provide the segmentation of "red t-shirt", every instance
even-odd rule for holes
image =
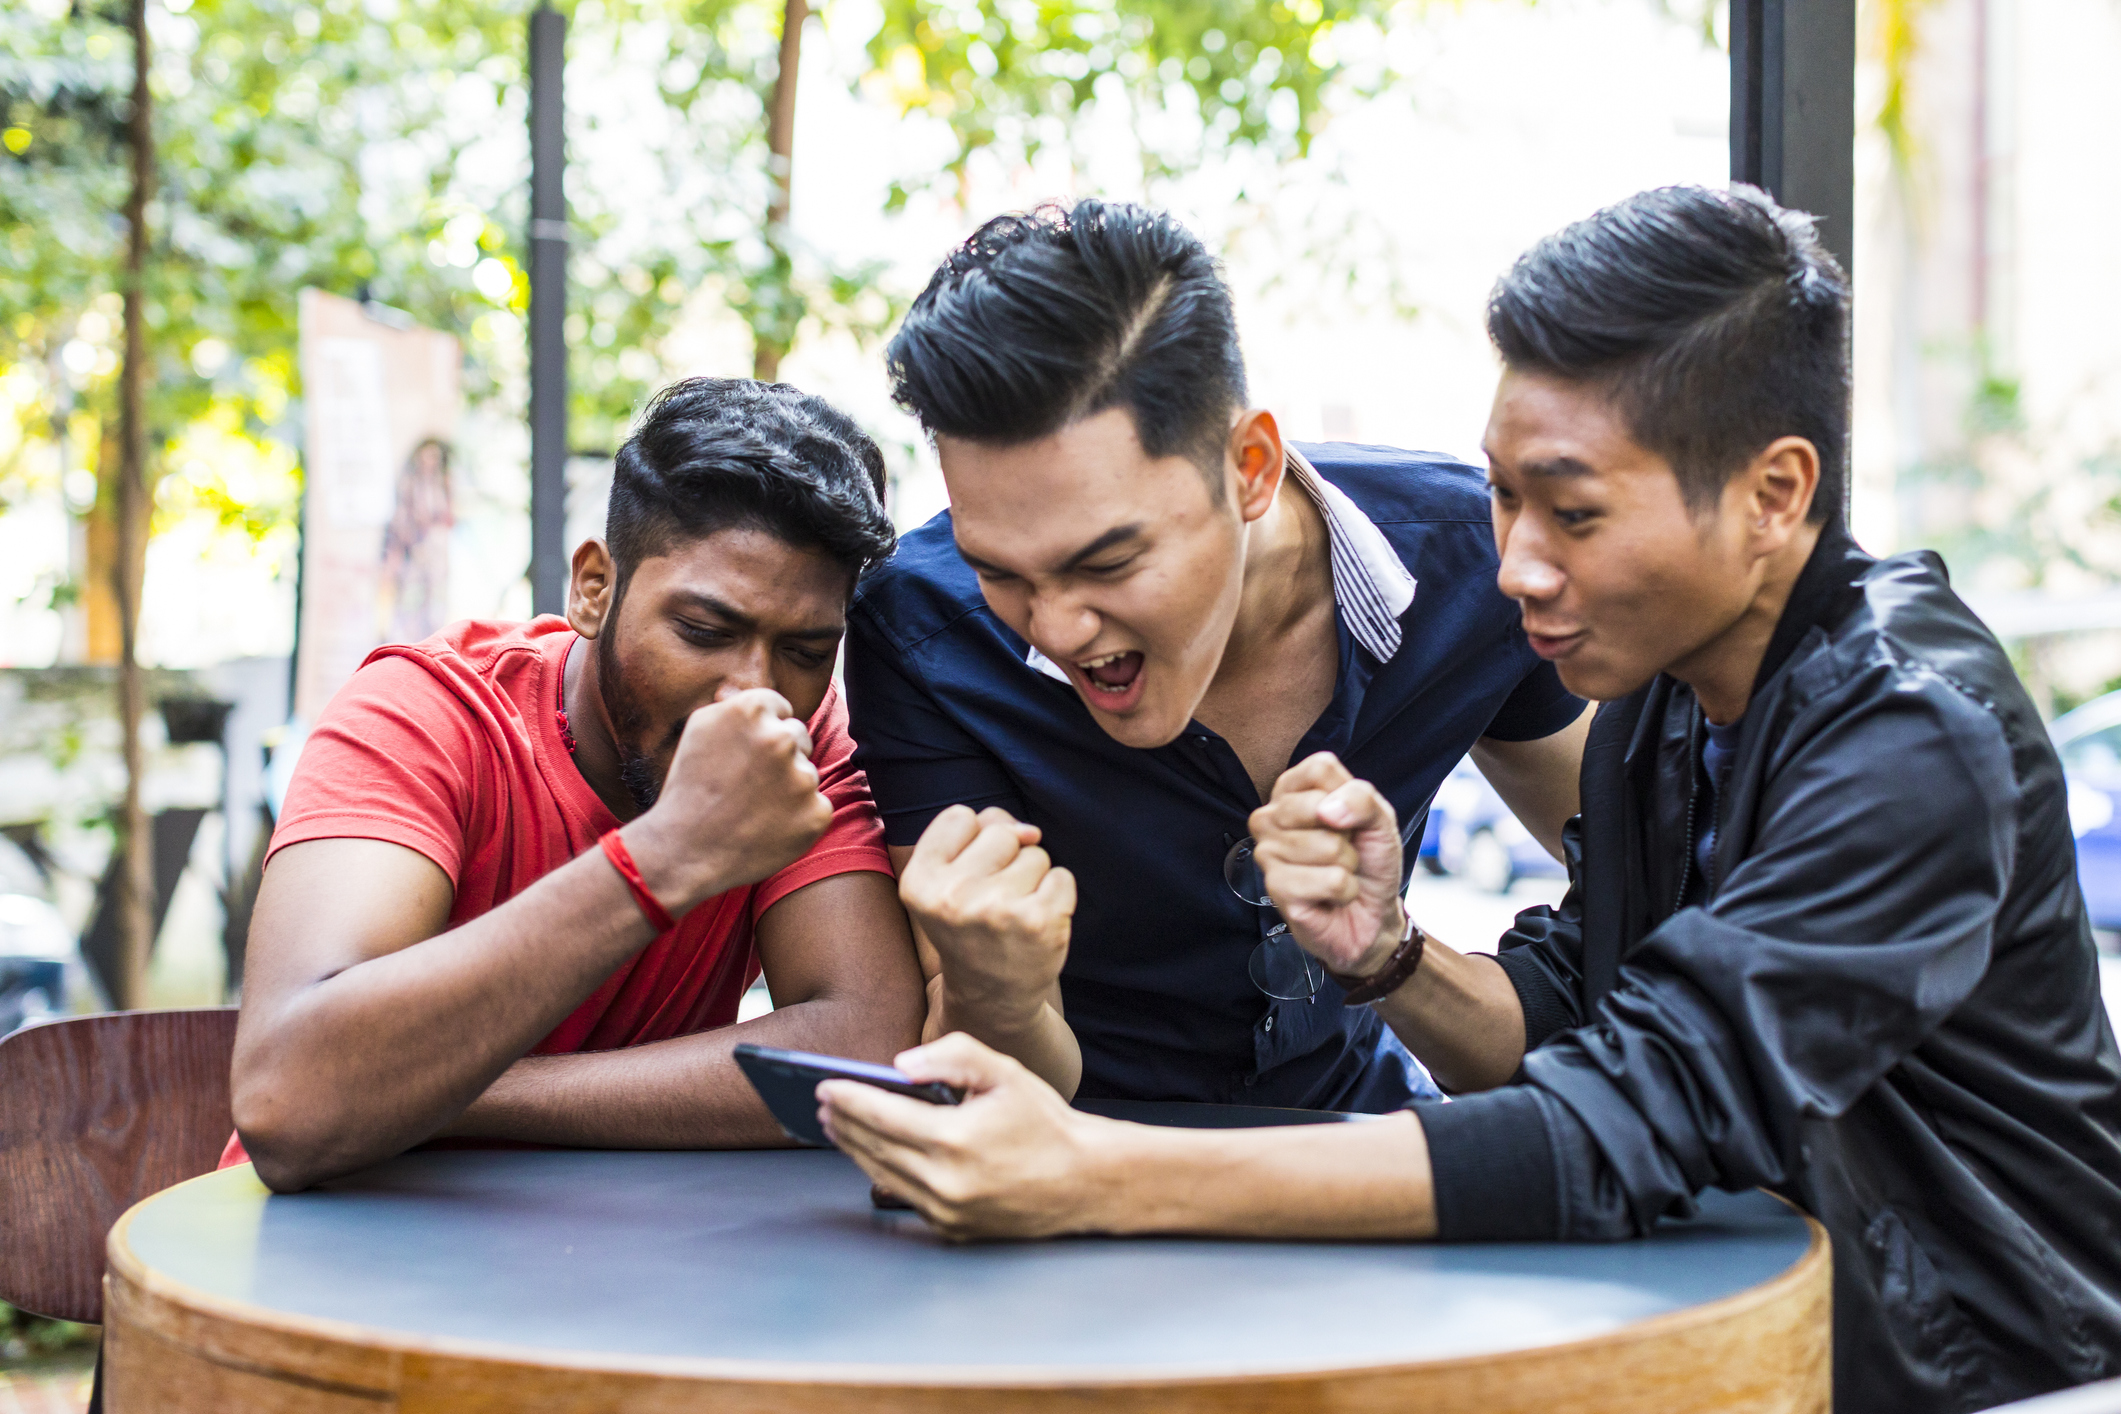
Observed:
[[[418,851],[447,873],[456,889],[448,927],[477,918],[588,849],[619,823],[574,766],[561,731],[565,657],[578,636],[557,616],[529,622],[465,620],[418,644],[377,648],[322,712],[299,757],[269,851],[307,840],[350,837],[384,840]],[[531,1051],[542,1055],[621,1048],[703,1031],[734,1022],[741,996],[760,972],[754,926],[768,908],[803,886],[844,872],[893,872],[865,775],[854,767],[845,709],[835,685],[808,723],[821,789],[835,809],[831,825],[804,855],[767,879],[705,900],[631,959]],[[233,1141],[223,1164],[246,1159]]]

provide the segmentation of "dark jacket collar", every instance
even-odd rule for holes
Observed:
[[[1840,622],[1862,599],[1861,581],[1876,561],[1853,542],[1838,515],[1825,525],[1792,590],[1752,685],[1751,697],[1757,698],[1763,688],[1786,663],[1813,627],[1830,628]]]

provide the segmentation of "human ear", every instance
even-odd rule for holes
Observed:
[[[1820,464],[1817,448],[1808,439],[1792,436],[1777,439],[1761,452],[1747,472],[1749,531],[1763,552],[1772,552],[1788,541],[1806,521],[1819,482]]]
[[[1248,523],[1258,520],[1271,508],[1285,470],[1287,452],[1273,414],[1263,409],[1253,409],[1242,413],[1234,426],[1228,443],[1236,471],[1236,502],[1242,519]]]
[[[585,639],[596,639],[611,610],[617,575],[615,564],[604,542],[592,536],[576,549],[572,558],[566,617],[571,627]]]

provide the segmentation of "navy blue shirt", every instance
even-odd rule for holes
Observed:
[[[1037,655],[986,606],[974,574],[958,555],[947,511],[901,539],[896,556],[859,584],[850,615],[845,675],[857,763],[866,771],[892,845],[911,845],[945,807],[998,805],[1042,830],[1044,848],[1078,880],[1078,904],[1061,985],[1065,1015],[1083,1050],[1081,1097],[1185,1100],[1384,1112],[1433,1091],[1424,1072],[1369,1007],[1345,1007],[1331,978],[1309,1001],[1272,1001],[1252,984],[1246,963],[1274,916],[1239,899],[1225,883],[1223,860],[1261,800],[1233,748],[1196,722],[1171,743],[1148,751],[1124,746],[1101,730],[1071,685],[1040,670]],[[1409,841],[1417,839],[1434,789],[1477,739],[1534,740],[1568,727],[1584,708],[1526,643],[1515,604],[1500,594],[1485,479],[1476,469],[1436,455],[1342,443],[1296,449],[1342,497],[1314,490],[1331,536],[1340,652],[1334,698],[1291,756],[1291,762],[1328,749],[1390,799]],[[1406,589],[1399,564],[1413,575],[1412,602],[1378,634],[1379,576],[1365,575],[1357,549],[1369,547]]]

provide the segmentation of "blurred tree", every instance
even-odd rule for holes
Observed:
[[[514,398],[527,286],[519,258],[525,164],[522,18],[528,0],[153,0],[156,175],[143,303],[149,462],[203,419],[260,443],[294,444],[295,289],[307,285],[371,297],[467,337],[472,398]],[[577,442],[607,446],[661,375],[652,351],[698,288],[712,284],[753,333],[757,372],[769,377],[805,322],[874,337],[896,316],[870,265],[842,267],[796,245],[787,222],[803,0],[581,0],[571,22],[574,279],[570,382]],[[1342,65],[1328,54],[1336,27],[1383,18],[1383,0],[1302,0],[1258,6],[1227,0],[1039,0],[950,11],[891,0],[869,51],[899,107],[944,117],[959,144],[942,177],[959,181],[971,153],[1001,144],[1036,152],[1043,118],[1059,118],[1115,92],[1142,110],[1187,98],[1201,117],[1192,147],[1144,144],[1148,169],[1175,173],[1234,143],[1289,157],[1304,152]],[[120,291],[129,45],[123,11],[94,0],[29,0],[0,9],[0,227],[0,363],[33,371],[53,433],[70,438],[107,501],[114,470],[99,463],[114,411],[118,310],[98,301]],[[295,484],[240,495],[210,472],[159,493],[162,514],[202,510],[256,536],[290,524]]]
[[[308,285],[376,300],[465,338],[469,397],[505,408],[522,398],[522,322],[528,291],[520,257],[527,165],[521,0],[19,0],[0,10],[0,375],[29,379],[49,469],[90,522],[88,572],[50,591],[97,604],[91,637],[112,657],[129,656],[146,534],[180,517],[206,515],[233,534],[290,548],[299,497],[296,290]],[[900,306],[877,282],[880,264],[840,264],[795,240],[789,217],[800,48],[812,12],[804,0],[577,0],[571,22],[572,421],[577,445],[612,446],[663,372],[654,349],[697,293],[708,288],[750,328],[757,376],[772,378],[804,329],[879,336]],[[967,161],[983,149],[1029,158],[1082,110],[1110,99],[1135,115],[1145,176],[1173,177],[1235,146],[1286,159],[1304,154],[1347,67],[1333,54],[1336,31],[1383,23],[1392,0],[987,0],[953,9],[886,0],[863,85],[947,123],[957,146],[935,179],[963,186]],[[30,474],[18,440],[14,466],[0,465],[0,510]],[[147,37],[140,103],[133,98],[135,10]],[[126,169],[135,147],[149,161],[134,184]],[[138,494],[121,517],[118,490],[130,481]]]
[[[955,8],[913,0],[885,0],[883,22],[868,48],[876,72],[903,111],[924,111],[948,122],[957,146],[945,172],[962,190],[968,161],[990,147],[1027,159],[1067,130],[1063,121],[1100,100],[1125,106],[1137,137],[1146,178],[1183,173],[1218,151],[1244,146],[1281,158],[1304,155],[1326,116],[1325,96],[1349,71],[1335,49],[1336,30],[1365,26],[1374,33],[1396,11],[1418,11],[1418,0],[982,0]],[[1175,110],[1197,121],[1170,125],[1157,120]]]
[[[809,13],[805,0],[785,0],[776,70],[767,107],[768,180],[772,194],[768,202],[763,234],[775,283],[782,289],[789,288],[793,271],[789,252],[793,143],[802,30]],[[794,334],[785,317],[795,310],[779,310],[770,328],[754,324],[754,378],[767,382],[777,381],[780,362]]]

